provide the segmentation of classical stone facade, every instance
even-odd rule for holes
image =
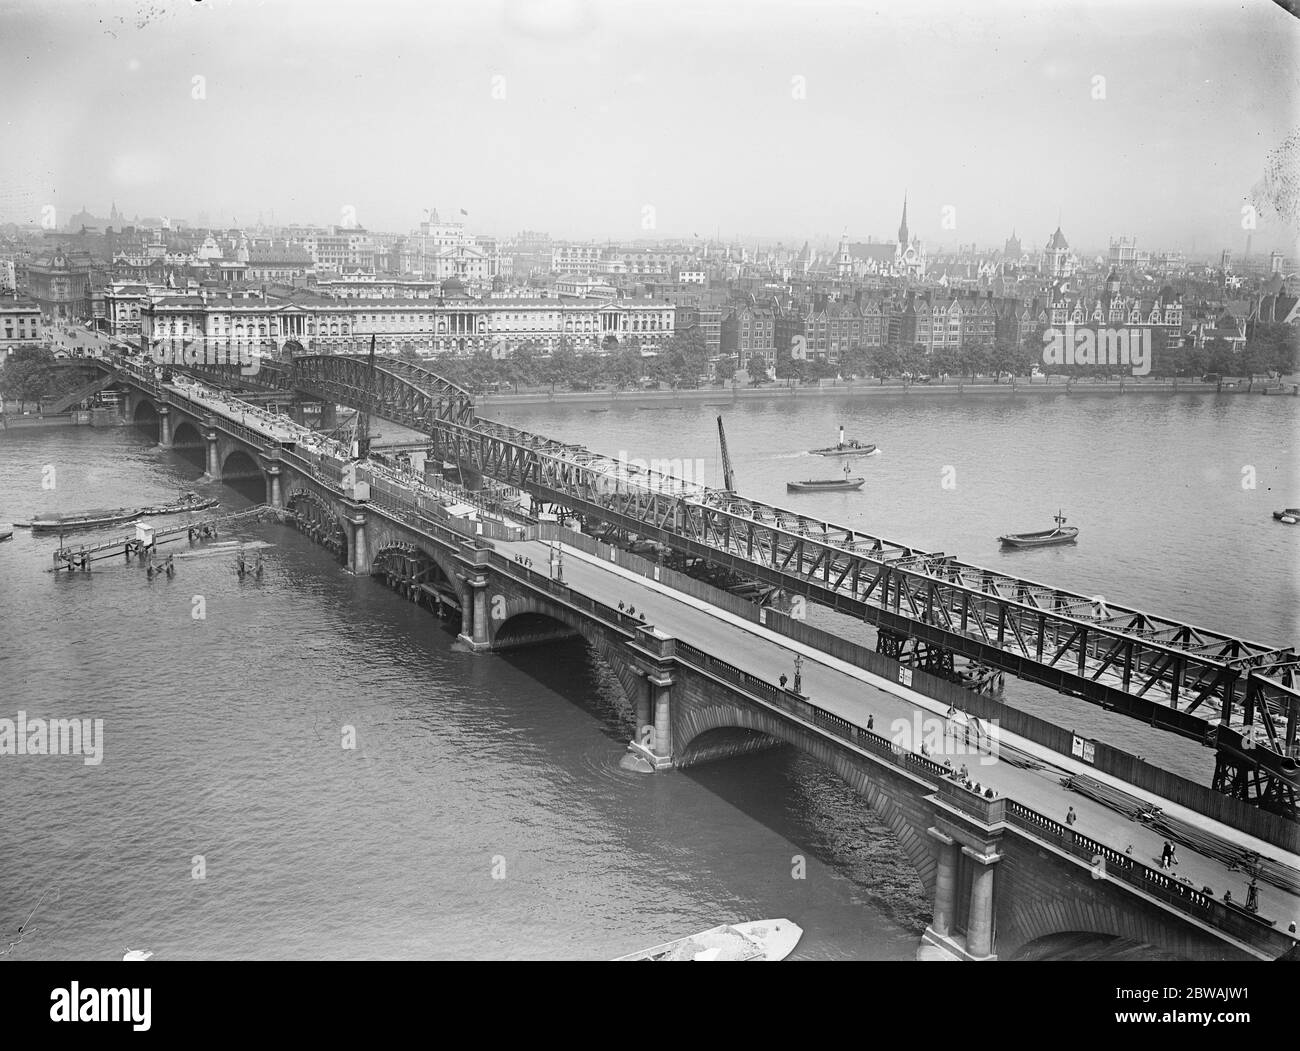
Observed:
[[[48,258],[30,265],[27,270],[28,294],[37,303],[42,314],[55,323],[64,323],[88,319],[92,315],[91,298],[91,276],[94,264],[86,253],[67,253],[60,247]]]
[[[0,355],[8,353],[9,348],[38,342],[41,336],[41,312],[36,302],[30,299],[11,296],[0,296]]]
[[[290,339],[319,352],[364,350],[372,333],[383,352],[396,352],[408,345],[425,353],[507,352],[529,342],[542,351],[554,351],[562,344],[577,351],[594,351],[634,336],[644,345],[654,345],[672,337],[676,310],[672,303],[663,300],[477,299],[464,295],[458,286],[448,281],[437,300],[401,299],[340,299],[306,294],[282,300],[256,291],[169,295],[156,299],[141,310],[141,328],[146,338],[167,340],[202,338],[237,344],[262,345],[264,351],[279,350]]]

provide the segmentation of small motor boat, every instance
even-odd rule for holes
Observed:
[[[695,935],[659,945],[618,958],[615,962],[641,960],[673,962],[730,961],[780,961],[790,954],[802,936],[802,929],[787,919],[777,919],[717,926]]]
[[[1275,520],[1288,524],[1295,524],[1300,521],[1300,508],[1287,508],[1281,511],[1274,511],[1272,515]]]

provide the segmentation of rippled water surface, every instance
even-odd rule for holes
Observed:
[[[115,958],[129,945],[169,958],[606,958],[730,919],[790,916],[806,929],[796,958],[911,959],[927,910],[916,879],[886,833],[841,781],[789,749],[652,777],[618,768],[632,722],[613,676],[578,642],[498,656],[461,652],[450,629],[369,579],[352,577],[293,530],[251,524],[225,540],[263,545],[265,579],[240,581],[233,571],[234,547],[177,552],[177,576],[148,582],[141,570],[110,562],[76,576],[46,573],[56,541],[20,531],[0,548],[0,713],[103,718],[105,761],[90,767],[73,757],[0,757],[0,793],[8,819],[0,828],[0,951],[37,909],[12,958]],[[723,409],[742,491],[907,542],[1266,642],[1295,642],[1297,531],[1271,521],[1270,510],[1297,501],[1294,399],[1240,397],[950,404],[916,401],[757,401]],[[195,481],[202,468],[131,430],[80,429],[0,433],[0,522],[43,511],[163,501],[185,485],[243,507],[253,494]],[[593,412],[574,405],[492,409],[491,416],[633,458],[703,458],[704,482],[717,483],[715,408],[698,404]],[[786,497],[783,482],[835,470],[800,450],[832,441],[838,421],[884,450],[854,467],[869,480],[861,493]],[[1082,531],[1078,546],[1002,556],[993,538],[1004,530],[1045,528],[1059,506]],[[344,725],[356,727],[356,750],[340,747]],[[1244,466],[1255,468],[1257,489],[1241,488]],[[54,465],[56,488],[40,488],[45,466]],[[955,468],[956,488],[941,487],[944,467]],[[202,595],[206,618],[193,618],[194,596]],[[207,878],[191,878],[199,854]],[[791,878],[801,855],[807,878]]]

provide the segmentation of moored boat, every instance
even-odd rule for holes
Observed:
[[[1079,532],[1078,528],[1065,526],[1066,518],[1059,511],[1053,520],[1058,524],[1053,529],[1024,533],[1016,533],[1003,535],[998,538],[1004,547],[1023,548],[1044,546],[1074,542]]]
[[[837,456],[870,455],[878,449],[876,444],[863,442],[856,439],[846,439],[842,425],[839,429],[839,440],[836,445],[828,447],[809,450],[810,454],[825,456]]]
[[[1300,508],[1287,508],[1281,511],[1273,511],[1273,519],[1289,524],[1295,524],[1300,521]]]
[[[62,514],[44,514],[34,517],[30,524],[33,534],[95,528],[131,520],[139,517],[183,513],[208,509],[217,506],[218,500],[210,498],[201,498],[189,492],[183,499],[169,504],[132,508],[98,509]]]
[[[802,929],[786,918],[733,924],[723,924],[694,935],[665,943],[618,958],[615,962],[645,960],[668,962],[691,961],[780,961],[790,954],[802,936]]]
[[[94,528],[122,522],[141,516],[144,511],[139,508],[119,508],[115,509],[98,509],[62,514],[39,514],[31,521],[30,526],[34,534],[49,532],[66,531],[78,528]]]
[[[143,515],[160,515],[180,513],[209,509],[218,505],[218,500],[214,498],[201,498],[196,494],[190,491],[180,500],[171,504],[147,507],[142,510]]]
[[[812,479],[787,483],[787,492],[835,491],[858,490],[865,484],[865,477],[850,477],[849,468],[845,466],[843,479]]]
[[[0,524],[0,542],[11,539],[14,531],[12,526],[4,524]]]

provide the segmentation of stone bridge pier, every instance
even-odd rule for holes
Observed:
[[[136,391],[128,397],[129,419],[156,432],[161,446],[200,450],[211,478],[261,478],[268,501],[294,511],[294,522],[353,572],[379,577],[406,597],[459,617],[459,639],[466,648],[482,654],[580,637],[618,680],[633,729],[629,749],[654,770],[681,768],[775,746],[795,747],[850,785],[892,835],[932,905],[923,940],[957,960],[991,960],[1015,956],[1045,938],[1078,932],[1144,944],[1193,960],[1276,958],[1294,947],[1282,930],[1260,931],[1255,918],[1234,916],[1211,896],[1188,888],[1120,853],[1117,845],[1098,844],[1013,799],[982,797],[953,781],[943,767],[823,708],[783,684],[766,682],[656,627],[614,610],[567,586],[551,566],[526,567],[441,519],[348,498],[335,469],[288,450],[264,449],[236,422],[214,420],[176,398]],[[320,415],[326,428],[335,406],[327,404]],[[467,466],[464,477],[472,487],[480,481]],[[326,356],[329,368],[355,367]]]
[[[160,399],[133,387],[128,392],[125,402],[126,416],[139,428],[156,431],[158,447],[174,450],[197,460],[204,480],[230,482],[243,480],[263,489],[259,499],[279,509],[284,505],[284,483],[288,467],[280,463],[278,454],[228,432],[213,415],[173,399]]]
[[[1173,907],[1105,868],[1106,859],[1062,825],[1039,831],[1030,819],[1012,820],[1013,800],[983,797],[950,780],[934,761],[905,751],[885,738],[816,712],[799,694],[743,676],[653,626],[626,619],[534,571],[525,579],[492,563],[491,553],[466,540],[455,561],[465,597],[460,637],[474,649],[483,652],[573,635],[581,636],[617,676],[636,726],[629,748],[655,770],[689,766],[785,744],[805,752],[849,784],[893,835],[933,906],[923,940],[949,958],[985,962],[1014,956],[1044,937],[1081,933],[1148,945],[1188,960],[1253,959],[1248,943],[1234,942],[1186,907]]]

